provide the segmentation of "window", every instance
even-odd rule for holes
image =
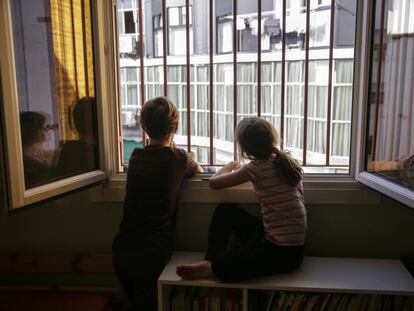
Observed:
[[[2,65],[1,72],[4,106],[6,158],[9,187],[10,207],[15,208],[32,204],[105,179],[105,173],[100,169],[104,167],[100,151],[102,147],[98,134],[98,115],[100,98],[96,88],[95,62],[93,18],[91,1],[71,1],[69,6],[65,1],[53,0],[49,2],[35,2],[5,1],[1,2],[1,41],[6,43],[0,55]]]
[[[135,25],[133,13],[132,11],[125,11],[124,14],[125,29],[125,33],[129,34],[134,33],[136,33],[135,29]]]
[[[100,2],[73,0],[73,8],[58,0],[42,3],[34,2],[17,9],[14,1],[0,1],[0,41],[5,43],[0,52],[3,105],[4,144],[9,206],[15,208],[36,203],[100,182],[125,170],[132,148],[144,146],[145,138],[139,123],[140,107],[147,99],[162,95],[170,95],[180,111],[180,122],[176,141],[178,145],[195,153],[198,161],[208,166],[221,165],[235,158],[234,128],[241,117],[259,115],[273,123],[283,137],[283,148],[290,150],[303,165],[307,173],[334,173],[335,177],[323,175],[327,188],[336,187],[330,180],[349,179],[359,158],[350,166],[351,153],[366,144],[354,142],[356,111],[365,104],[361,94],[357,106],[352,106],[354,95],[354,50],[356,14],[356,1],[262,1],[261,8],[244,0],[213,1],[214,11],[210,7],[211,0],[197,1],[182,7],[175,1],[118,0],[115,12],[111,2]],[[410,94],[406,85],[397,89],[403,96],[399,108],[401,113],[387,115],[394,79],[410,79],[406,71],[391,71],[386,68],[396,68],[410,58],[391,57],[390,53],[399,47],[397,41],[410,48],[410,23],[396,22],[410,20],[412,9],[395,2],[376,2],[375,18],[373,52],[371,67],[360,66],[360,60],[356,59],[355,74],[360,86],[365,71],[371,70],[369,128],[366,170],[357,177],[371,186],[374,178],[380,178],[400,187],[406,199],[413,195],[406,172],[394,172],[376,169],[382,161],[410,166],[410,140],[405,146],[404,154],[382,159],[381,152],[392,145],[380,128],[385,124],[402,135],[412,120],[403,118],[399,127],[390,117],[404,116],[411,106],[405,104]],[[86,119],[91,128],[86,167],[57,174],[61,150],[67,141],[80,141],[80,133],[76,128],[74,103],[84,97],[97,99]],[[37,145],[32,154],[45,161],[54,173],[36,181],[30,180],[24,161],[21,124],[20,113],[33,111],[41,114]],[[360,203],[366,193],[354,197],[343,191],[342,196]],[[325,190],[317,187],[312,189],[325,204]],[[183,30],[185,35],[166,36],[173,27]],[[116,42],[113,33],[116,25],[119,32],[118,55],[114,47]],[[125,21],[131,25],[131,13],[134,26],[133,33],[127,33]],[[369,3],[358,2],[366,14]],[[188,191],[187,196],[199,198],[197,192]],[[36,79],[36,69],[43,79]],[[363,50],[358,52],[366,62]],[[353,182],[347,189],[356,189]]]
[[[159,14],[153,17],[153,23],[154,41],[153,39],[154,45],[154,56],[157,57],[162,57],[163,53],[162,46],[163,48],[163,44],[162,23],[162,18],[161,14]]]
[[[136,60],[122,54],[120,59],[121,81],[121,101],[124,154],[121,167],[126,165],[132,146],[142,146],[142,132],[138,129],[130,130],[130,125],[139,115],[139,108],[146,99],[167,94],[177,106],[180,113],[180,121],[176,143],[186,149],[203,153],[196,159],[206,165],[221,165],[235,158],[234,127],[240,119],[248,116],[259,115],[273,123],[283,137],[283,148],[290,150],[303,165],[308,173],[349,174],[351,143],[352,106],[356,1],[339,2],[335,1],[263,1],[260,7],[245,0],[214,1],[214,9],[210,8],[211,0],[197,1],[187,6],[177,6],[174,1],[149,1],[136,9],[137,17],[142,22],[142,33],[147,33],[145,48]],[[132,87],[133,83],[127,80],[123,70],[136,67],[142,80],[136,79],[136,102],[132,103],[125,86]],[[153,26],[149,32],[145,28],[149,25]],[[123,117],[134,114],[134,118]]]
[[[131,56],[135,57],[137,53],[137,47],[139,44],[139,38],[140,38],[137,34],[137,22],[136,5],[135,1],[124,1],[119,1],[118,13],[117,11],[118,18],[117,29],[119,34],[118,45],[118,49],[120,53],[126,56]]]
[[[377,1],[372,27],[372,38],[370,71],[368,125],[365,171],[370,172],[361,174],[360,180],[373,188],[386,193],[392,197],[414,208],[414,111],[413,98],[414,32],[414,25],[410,22],[414,16],[414,4],[409,1],[393,0],[395,1]]]
[[[167,32],[168,40],[168,55],[186,55],[186,46],[182,43],[186,41],[186,29],[185,25],[186,19],[186,7],[170,7],[166,9],[168,13],[167,19],[168,25],[168,34]],[[190,41],[192,38],[191,15],[191,11],[192,7],[189,5],[190,35]],[[191,54],[192,52],[193,45],[191,41],[189,45]]]

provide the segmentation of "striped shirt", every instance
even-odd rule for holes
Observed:
[[[254,185],[254,191],[261,203],[261,209],[264,228],[266,238],[277,245],[284,246],[294,246],[303,245],[305,240],[306,222],[306,214],[302,181],[296,186],[291,186],[279,177],[273,161],[269,160],[255,160],[239,168],[247,174]]]

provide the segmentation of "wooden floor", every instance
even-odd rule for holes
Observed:
[[[127,307],[124,301],[120,298],[109,297],[105,295],[94,294],[64,293],[55,293],[48,291],[22,291],[0,291],[0,309],[10,311],[53,311],[108,311],[126,311]]]

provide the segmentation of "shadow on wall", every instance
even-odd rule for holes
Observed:
[[[414,231],[414,209],[402,205],[390,199],[383,197],[382,203],[378,205],[307,205],[307,212],[308,222],[306,256],[346,257],[399,258],[407,256],[414,256],[414,245],[412,238]],[[207,244],[207,236],[209,224],[215,207],[214,205],[203,205],[181,204],[178,209],[175,236],[175,249],[185,251],[205,251]],[[242,206],[253,214],[259,214],[259,207],[252,205]]]
[[[0,213],[0,248],[3,253],[27,253],[68,254],[111,254],[111,245],[121,220],[122,212],[122,203],[91,202],[87,190],[74,195],[10,216]],[[412,242],[414,218],[414,210],[388,199],[384,198],[380,205],[315,205],[307,206],[308,224],[306,255],[313,256],[399,258],[403,256],[414,256],[414,243]],[[205,251],[209,226],[216,204],[180,204],[177,213],[176,227],[174,237],[176,250],[189,251]],[[254,205],[242,206],[254,215],[259,213],[258,207]]]

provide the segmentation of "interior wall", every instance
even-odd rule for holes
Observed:
[[[122,214],[122,203],[91,202],[87,191],[9,216],[3,213],[0,217],[0,253],[7,253],[85,254],[110,254],[112,240],[117,231]],[[361,206],[357,205],[307,205],[308,227],[306,254],[313,256],[373,257],[384,258],[399,258],[403,256],[414,256],[414,210],[384,197],[380,205]],[[205,250],[209,223],[216,205],[204,204],[181,204],[178,208],[175,235],[175,246],[176,250],[201,251]],[[243,206],[253,213],[259,213],[256,205]]]

